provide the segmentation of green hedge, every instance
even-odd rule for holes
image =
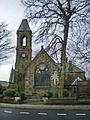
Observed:
[[[3,93],[4,96],[7,97],[14,97],[14,96],[16,92],[16,90],[12,89],[6,89]]]

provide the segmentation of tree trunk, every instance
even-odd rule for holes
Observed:
[[[61,73],[60,80],[60,87],[59,96],[62,97],[63,97],[64,88],[65,76],[66,62],[66,49],[68,36],[69,26],[69,21],[67,20],[65,20],[64,29],[64,39],[62,43],[61,56],[61,71],[60,75]]]

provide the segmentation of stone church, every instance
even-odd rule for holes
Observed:
[[[10,81],[9,79],[10,84],[17,84],[18,88],[18,91],[23,92],[27,95],[32,95],[36,93],[41,90],[44,92],[47,91],[53,92],[51,93],[55,94],[58,90],[58,89],[60,86],[60,76],[61,64],[55,62],[49,55],[45,50],[43,46],[42,45],[39,52],[32,60],[32,51],[33,53],[32,46],[32,32],[29,26],[27,19],[23,19],[17,31],[17,41],[16,54],[16,58],[15,69],[12,68],[10,76]],[[64,86],[71,85],[75,85],[77,80],[85,80],[85,72],[74,65],[73,66],[72,62],[67,60],[66,66],[65,81]]]

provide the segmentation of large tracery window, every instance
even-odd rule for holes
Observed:
[[[35,73],[35,86],[40,86],[38,87],[43,86],[50,86],[50,74],[47,67],[44,63],[39,64],[36,68]]]

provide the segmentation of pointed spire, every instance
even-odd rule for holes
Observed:
[[[28,23],[27,19],[23,19],[17,31],[31,31]]]
[[[43,45],[42,44],[41,49],[44,49]]]
[[[12,66],[12,71],[13,69],[13,64]]]

